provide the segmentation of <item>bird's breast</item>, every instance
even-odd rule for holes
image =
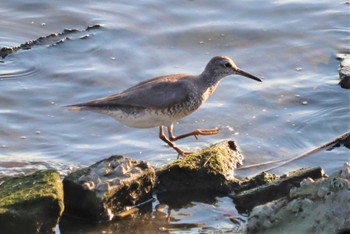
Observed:
[[[203,103],[213,94],[216,89],[218,85],[218,83],[214,85],[207,88],[203,90],[203,92],[201,96],[202,103]]]

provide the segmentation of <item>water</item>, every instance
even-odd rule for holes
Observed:
[[[131,4],[127,1],[64,1],[43,3],[37,0],[0,2],[0,47],[13,46],[68,28],[83,30],[61,44],[50,46],[54,42],[36,46],[29,50],[21,50],[0,61],[0,175],[5,175],[29,172],[41,165],[45,167],[53,167],[65,173],[68,168],[85,166],[114,154],[120,154],[148,161],[157,168],[176,158],[176,154],[158,139],[158,129],[132,129],[121,125],[109,117],[87,112],[68,112],[63,106],[100,97],[121,91],[138,82],[156,76],[172,73],[200,73],[211,57],[221,54],[232,57],[241,68],[264,79],[263,84],[237,76],[225,78],[215,93],[202,108],[175,125],[175,134],[181,134],[191,129],[221,127],[219,135],[182,140],[177,144],[185,150],[194,150],[225,139],[235,139],[243,152],[248,164],[287,158],[303,153],[331,140],[350,129],[350,91],[338,87],[338,61],[335,57],[336,53],[349,49],[349,4],[345,1],[326,0],[322,1],[226,1],[143,1]],[[194,215],[177,217],[178,222],[189,222],[202,223],[201,230],[210,232],[211,228],[237,230],[237,225],[226,218],[206,218],[215,211],[222,215],[221,207],[230,207],[234,210],[234,205],[225,198],[215,196],[214,201],[193,203],[193,209],[179,208],[179,212],[187,212]],[[343,147],[329,152],[322,152],[290,164],[274,172],[282,173],[301,167],[322,166],[329,174],[350,159],[349,151]],[[101,24],[102,28],[87,32],[83,31],[88,25]],[[85,231],[100,233],[100,229],[89,227]],[[132,225],[129,219],[125,225]],[[245,173],[253,174],[253,170]],[[142,227],[142,222],[136,221]]]

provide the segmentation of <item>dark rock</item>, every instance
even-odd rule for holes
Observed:
[[[68,34],[80,32],[78,29],[73,29],[67,28],[62,31],[62,36],[64,34]]]
[[[0,57],[4,58],[10,54],[14,52],[14,50],[12,48],[8,47],[2,47],[0,50]]]
[[[155,182],[155,171],[149,164],[143,161],[140,162],[123,156],[112,156],[109,158],[98,162],[89,167],[78,170],[65,177],[63,182],[64,186],[64,190],[66,214],[77,216],[97,221],[100,220],[110,220],[120,212],[124,211],[129,206],[133,206],[137,203],[150,198]]]
[[[63,186],[59,174],[53,170],[48,170],[44,171],[39,171],[30,175],[14,177],[6,177],[0,178],[0,221],[1,233],[31,233],[38,232],[49,233],[53,232],[56,225],[64,209],[63,198]]]
[[[102,26],[98,24],[94,25],[92,25],[88,26],[85,30],[86,31],[97,29],[101,28]]]
[[[337,57],[338,58],[342,60],[340,64],[339,71],[339,76],[340,80],[339,84],[342,88],[349,89],[350,89],[350,55],[348,54],[338,54]]]
[[[227,192],[230,190],[232,183],[239,183],[238,179],[234,178],[233,172],[236,167],[242,164],[243,156],[234,141],[224,141],[199,151],[195,153],[177,160],[163,167],[157,172],[158,180],[158,189],[161,191],[197,190],[213,190]]]
[[[266,172],[263,172],[251,178],[244,178],[241,183],[240,186],[236,187],[233,188],[234,192],[236,193],[247,190],[256,188],[260,186],[266,185],[276,181],[281,177],[275,174],[271,174]]]
[[[30,40],[23,43],[17,46],[11,47],[4,47],[0,48],[0,57],[4,58],[9,55],[20,50],[27,50],[31,49],[35,46],[45,45],[54,46],[58,45],[72,38],[68,37],[68,35],[87,32],[93,30],[102,28],[102,26],[97,24],[96,25],[92,25],[83,30],[75,29],[64,29],[62,32],[58,33],[52,33],[48,35],[44,36],[42,36],[34,40]],[[88,37],[83,37],[83,39],[88,39],[90,34],[88,34]],[[76,39],[77,38],[73,38],[71,39]]]
[[[250,210],[254,207],[261,204],[275,200],[288,195],[289,191],[292,187],[298,186],[303,179],[308,178],[317,179],[324,176],[323,168],[318,167],[312,168],[300,169],[289,173],[280,177],[273,174],[263,173],[252,178],[242,183],[241,187],[235,187],[234,192],[230,195],[234,200],[237,210],[246,212]],[[260,185],[254,188],[252,185]],[[265,182],[263,178],[268,178]],[[251,188],[247,190],[243,190],[246,188]]]

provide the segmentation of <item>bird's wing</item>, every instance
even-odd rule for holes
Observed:
[[[113,107],[128,106],[149,108],[156,109],[160,109],[178,104],[188,99],[192,89],[193,92],[194,85],[191,81],[191,75],[179,74],[177,75],[163,76],[142,82],[120,93],[87,102],[73,105],[71,106],[100,107],[107,107],[105,106]]]

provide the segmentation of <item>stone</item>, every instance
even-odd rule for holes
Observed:
[[[247,179],[239,186],[234,188],[232,194],[231,192],[230,197],[232,197],[237,209],[243,212],[250,211],[254,207],[261,204],[275,200],[288,195],[291,188],[299,185],[300,182],[307,178],[311,178],[316,179],[324,177],[324,173],[321,167],[314,168],[309,168],[296,170],[289,173],[280,177],[274,174],[262,173],[252,178]]]
[[[46,45],[52,46],[56,46],[67,41],[73,39],[67,35],[70,35],[88,32],[92,30],[94,30],[102,28],[102,26],[97,24],[96,25],[92,25],[87,27],[83,30],[75,29],[64,29],[62,32],[58,33],[54,33],[44,36],[42,36],[36,39],[27,41],[17,46],[9,47],[0,47],[0,57],[4,59],[5,58],[9,55],[20,50],[28,50],[35,46]],[[86,39],[90,37],[90,34],[82,36],[78,37],[81,39]],[[72,38],[75,39],[77,38]]]
[[[0,221],[1,233],[25,233],[46,232],[50,233],[54,231],[61,215],[64,209],[63,194],[63,186],[59,173],[53,170],[46,170],[42,171],[38,171],[32,174],[14,177],[6,177],[0,178]]]
[[[339,54],[338,53],[337,58],[341,59],[341,62],[339,68],[339,76],[340,80],[339,84],[342,88],[349,89],[350,89],[350,54]]]
[[[306,181],[301,182],[299,187],[294,187],[290,189],[289,193],[286,197],[255,207],[252,211],[249,216],[247,227],[248,233],[327,233],[349,233],[350,229],[350,163],[345,163],[344,167],[327,178],[323,178],[315,180],[306,179]]]
[[[4,47],[0,48],[0,57],[4,58],[10,54],[14,52],[13,48],[7,47]]]
[[[63,180],[66,211],[67,214],[96,221],[105,220],[110,220],[118,216],[119,213],[129,209],[133,206],[150,198],[155,182],[155,171],[149,164],[143,161],[139,161],[123,156],[112,156],[107,159],[102,160],[88,167],[76,171],[70,174]]]
[[[213,190],[225,192],[229,191],[231,187],[231,183],[238,183],[238,179],[235,179],[233,172],[235,168],[242,164],[243,156],[238,147],[234,141],[225,141],[218,143],[187,156],[179,159],[163,167],[157,172],[158,182],[157,188],[162,191],[200,190]]]

